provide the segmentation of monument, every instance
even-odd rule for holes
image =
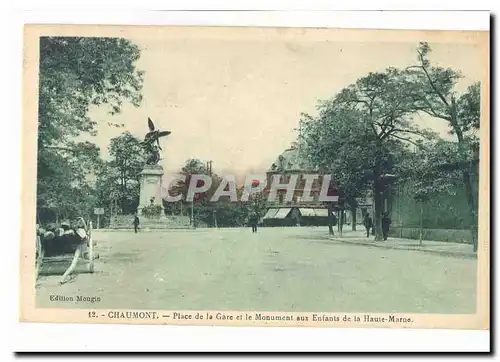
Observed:
[[[145,155],[145,164],[140,176],[140,186],[139,201],[137,211],[140,221],[140,229],[161,229],[190,228],[189,216],[173,215],[166,216],[162,199],[162,178],[164,174],[163,166],[159,165],[161,148],[159,140],[163,137],[170,135],[171,131],[161,131],[156,129],[152,120],[148,117],[148,123],[149,131],[146,135],[142,143]],[[110,228],[115,229],[130,228],[132,225],[133,216],[129,215],[114,215],[111,219],[110,224]]]
[[[162,177],[164,174],[163,167],[159,165],[146,165],[143,170],[140,174],[140,195],[138,208],[137,210],[139,215],[143,215],[143,210],[149,206],[153,205],[157,205],[162,208],[163,213],[163,206],[161,194],[162,182]]]
[[[163,167],[158,164],[160,160],[160,150],[162,150],[159,141],[160,138],[170,135],[171,131],[160,131],[156,129],[152,120],[148,117],[148,123],[149,131],[146,135],[143,144],[146,156],[146,164],[143,170],[140,174],[140,194],[138,210],[137,209],[139,215],[144,215],[144,210],[145,208],[157,205],[161,210],[160,216],[164,216],[164,210],[162,200],[162,177],[164,173]]]

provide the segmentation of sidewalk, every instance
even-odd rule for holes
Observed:
[[[385,241],[374,241],[374,237],[366,238],[366,234],[364,232],[356,231],[345,231],[341,237],[336,229],[335,231],[335,235],[329,239],[339,242],[389,249],[395,249],[417,251],[450,256],[475,259],[478,255],[473,250],[470,244],[436,241],[422,240],[422,245],[419,245],[419,240],[394,238],[390,237]]]

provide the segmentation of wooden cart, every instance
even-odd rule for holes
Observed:
[[[95,249],[96,244],[92,236],[92,221],[86,222],[81,216],[78,220],[83,224],[86,234],[86,238],[85,242],[75,247],[72,253],[65,253],[58,255],[46,256],[45,251],[44,244],[41,237],[37,231],[36,242],[36,279],[38,279],[40,269],[44,264],[58,262],[58,263],[62,262],[71,261],[71,265],[69,266],[64,274],[71,274],[77,263],[82,260],[86,263],[88,272],[93,273],[94,271],[94,263],[96,254],[94,249]]]

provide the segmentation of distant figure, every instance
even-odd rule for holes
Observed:
[[[382,228],[383,240],[386,241],[388,236],[389,229],[390,227],[391,221],[387,212],[386,212],[383,217],[381,221],[382,223]]]
[[[329,208],[328,211],[328,220],[329,236],[334,236],[334,231],[333,227],[337,225],[337,218],[333,210],[334,209]]]
[[[249,223],[252,228],[252,232],[255,233],[257,232],[258,225],[259,219],[259,217],[257,213],[256,212],[252,212],[249,217]]]
[[[134,218],[133,225],[134,223],[134,230],[136,234],[138,231],[138,227],[140,223],[139,219],[137,215],[137,213]]]
[[[367,214],[366,212],[363,223],[366,229],[367,235],[367,237],[370,237],[370,230],[372,229],[373,225],[373,221],[368,212]]]

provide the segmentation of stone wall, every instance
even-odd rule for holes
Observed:
[[[470,220],[469,207],[466,200],[464,188],[458,185],[449,193],[445,193],[433,196],[430,200],[422,203],[415,200],[410,181],[403,184],[399,184],[393,185],[386,208],[389,211],[392,222],[389,235],[395,237],[413,239],[419,240],[420,236],[420,228],[422,223],[422,240],[444,241],[464,243],[471,243]]]
[[[446,194],[436,195],[428,201],[424,203],[417,202],[408,185],[393,185],[392,192],[389,208],[393,227],[414,228],[420,228],[421,214],[423,215],[422,222],[423,229],[441,229],[468,230],[470,222],[469,206],[468,206],[463,188],[457,187],[453,190],[452,194]]]

